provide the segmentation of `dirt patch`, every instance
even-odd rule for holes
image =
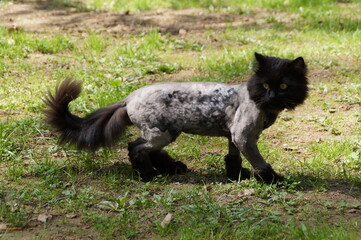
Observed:
[[[182,82],[186,81],[190,81],[192,78],[193,77],[199,75],[199,73],[197,69],[185,69],[187,70],[182,70],[179,72],[175,74],[168,74],[161,77],[160,81],[169,82],[178,82],[182,81]],[[159,81],[158,79],[155,81]]]
[[[269,24],[267,19],[271,17],[287,23],[291,21],[298,16],[290,16],[290,14],[282,12],[270,13],[260,9],[257,13],[247,14],[209,13],[202,9],[164,10],[151,11],[131,13],[127,12],[120,13],[114,12],[78,12],[73,8],[56,8],[51,6],[51,1],[43,1],[39,2],[27,2],[16,4],[9,4],[0,8],[0,22],[9,28],[14,29],[18,28],[33,32],[51,32],[55,33],[64,32],[82,32],[93,31],[97,32],[102,31],[112,33],[119,33],[140,32],[153,27],[164,33],[179,34],[185,34],[189,32],[196,32],[203,31],[207,29],[219,29],[231,26],[260,26],[265,27]]]
[[[38,239],[68,240],[81,239],[89,240],[92,239],[98,239],[98,234],[94,231],[80,218],[76,215],[60,216],[52,215],[48,215],[51,216],[51,220],[47,223],[43,223],[35,219],[31,221],[28,227],[21,229],[9,228],[9,231],[3,233],[0,237],[4,237],[6,239],[22,239],[24,240],[37,238]]]

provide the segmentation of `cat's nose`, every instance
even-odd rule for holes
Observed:
[[[273,92],[272,89],[269,93],[269,98],[272,99],[276,98],[276,94],[274,90]]]

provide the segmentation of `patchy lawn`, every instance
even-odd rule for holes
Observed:
[[[215,1],[178,1],[168,0],[146,1],[134,0],[124,4],[120,1],[57,1],[7,1],[0,4],[0,238],[7,239],[247,239],[359,239],[361,235],[361,93],[360,63],[361,59],[361,6],[359,1],[339,1],[324,0],[313,6],[306,1],[297,4],[292,1]],[[138,131],[131,127],[122,140],[111,149],[103,149],[95,153],[78,152],[71,146],[58,146],[57,137],[43,121],[41,111],[44,107],[42,100],[49,89],[53,90],[57,83],[69,76],[82,81],[84,85],[81,97],[71,104],[71,110],[82,115],[121,99],[134,90],[147,84],[164,81],[215,81],[231,83],[246,81],[252,72],[253,53],[256,51],[264,54],[290,58],[303,56],[309,66],[310,95],[305,104],[292,111],[283,112],[275,124],[263,133],[259,142],[261,152],[277,171],[285,175],[288,180],[283,187],[263,185],[253,180],[228,183],[225,174],[223,158],[227,152],[227,140],[220,138],[211,138],[184,134],[166,149],[176,158],[185,162],[192,170],[184,175],[162,176],[149,183],[142,182],[132,170],[128,161],[126,143],[138,136]]]

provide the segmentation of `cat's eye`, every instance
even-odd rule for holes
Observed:
[[[287,84],[283,83],[281,84],[280,85],[280,89],[284,90],[288,87]]]
[[[262,84],[262,85],[265,89],[269,89],[269,84],[265,83]]]

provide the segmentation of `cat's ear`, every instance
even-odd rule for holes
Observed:
[[[291,66],[295,69],[297,69],[305,71],[307,67],[306,66],[304,59],[301,57],[299,57],[297,58],[290,63]]]
[[[261,64],[265,62],[266,61],[266,57],[265,56],[260,54],[256,52],[255,53],[255,57],[258,63]]]

